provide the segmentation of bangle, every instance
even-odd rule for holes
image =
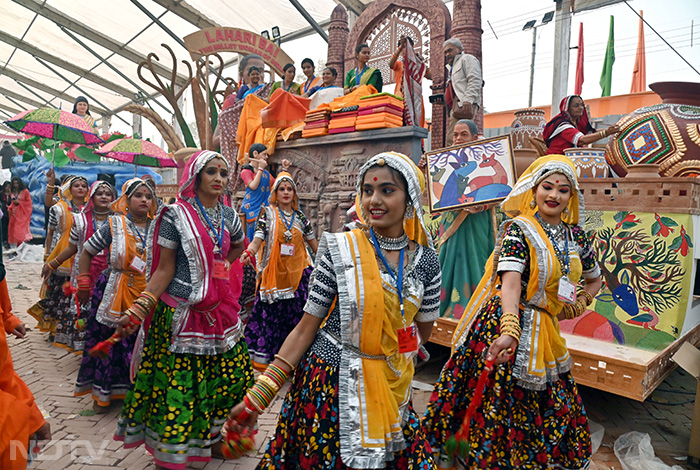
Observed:
[[[581,290],[578,295],[581,296],[583,296],[585,299],[585,305],[588,306],[593,302],[594,298],[590,293],[584,290]]]
[[[278,354],[276,354],[275,353],[274,358],[280,361],[284,364],[288,366],[290,369],[290,371],[288,372],[294,371],[295,367],[292,363]]]
[[[92,284],[92,282],[91,277],[89,273],[84,273],[86,274],[81,274],[76,277],[77,284],[78,290],[91,290]]]
[[[61,264],[58,259],[59,258],[55,258],[46,264],[49,266],[50,270],[51,269],[55,271]]]
[[[398,55],[395,53],[393,53],[393,57],[394,59],[398,59]]]
[[[264,411],[264,409],[260,407],[256,401],[248,394],[244,397],[244,403],[246,407],[250,407],[255,409],[255,410],[258,414],[262,414]]]

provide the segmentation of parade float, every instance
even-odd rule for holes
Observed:
[[[562,321],[560,327],[573,359],[572,373],[578,383],[641,401],[647,398],[675,367],[671,357],[684,342],[700,345],[700,281],[697,277],[699,253],[694,249],[700,241],[700,182],[695,176],[700,175],[700,141],[697,137],[700,126],[700,103],[691,99],[700,95],[700,84],[673,84],[660,83],[650,85],[662,97],[662,104],[641,108],[620,120],[621,130],[616,139],[611,139],[604,153],[608,163],[621,177],[605,177],[608,171],[601,168],[601,149],[569,149],[577,168],[586,205],[586,229],[595,239],[595,247],[603,276],[603,287],[585,314],[577,319]],[[447,317],[438,320],[431,340],[449,347],[457,318]],[[690,90],[688,95],[678,95],[678,90]],[[676,93],[667,97],[665,90],[672,90]]]

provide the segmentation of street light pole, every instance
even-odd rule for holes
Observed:
[[[538,26],[532,27],[533,33],[532,42],[531,65],[530,70],[529,96],[528,103],[528,107],[532,106],[533,95],[534,77],[535,66],[536,46],[536,35]]]

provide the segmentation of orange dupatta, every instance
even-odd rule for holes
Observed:
[[[259,290],[260,298],[270,303],[281,299],[292,298],[300,282],[304,269],[311,264],[306,248],[303,234],[296,224],[291,228],[292,240],[287,242],[284,236],[285,226],[280,214],[280,210],[275,206],[270,206],[265,208],[268,223],[268,227],[272,226],[272,231],[268,233],[268,238],[273,242],[269,249],[269,258],[263,267],[259,279]],[[294,254],[282,256],[281,251],[281,245],[286,243],[294,245]],[[260,252],[265,252],[266,239],[261,246]],[[274,223],[270,223],[270,213],[274,212]]]

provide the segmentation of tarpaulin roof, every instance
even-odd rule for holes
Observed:
[[[181,60],[191,61],[189,55],[178,39],[203,28],[221,25],[247,29],[257,33],[279,26],[283,39],[298,37],[302,34],[315,34],[307,20],[289,0],[266,0],[262,2],[235,0],[5,0],[0,3],[0,18],[4,19],[0,35],[0,120],[21,110],[46,104],[68,110],[72,109],[74,97],[87,95],[93,114],[110,113],[133,101],[139,87],[150,94],[155,94],[154,90],[143,83],[137,75],[137,63],[153,51],[160,59],[159,75],[164,84],[169,84],[172,59],[161,43],[171,47],[179,62],[177,82],[182,85],[188,71]],[[317,22],[326,27],[332,10],[338,4],[332,0],[298,0],[299,5]],[[155,111],[167,116],[166,106],[152,105]],[[360,0],[342,0],[344,4],[364,6]],[[229,54],[224,61],[236,57]]]

